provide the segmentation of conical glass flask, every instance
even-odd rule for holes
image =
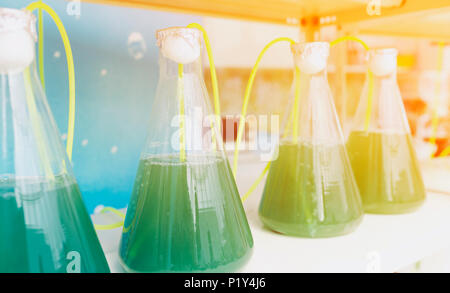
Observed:
[[[259,210],[259,215],[265,226],[279,233],[304,237],[329,237],[349,233],[357,227],[362,219],[363,213],[360,197],[347,155],[327,79],[326,66],[329,53],[329,44],[324,42],[312,42],[314,43],[293,44],[292,49],[296,66],[294,82],[295,93],[288,108],[283,134],[279,144],[278,157],[271,163]]]
[[[84,206],[78,186],[73,174],[52,115],[37,75],[35,60],[35,19],[31,13],[12,9],[0,9],[0,172],[0,253],[0,272],[43,272],[47,273],[60,272],[110,272],[107,263],[88,213]]]
[[[424,202],[425,196],[424,184],[421,176],[418,163],[411,139],[410,131],[396,78],[396,63],[397,53],[396,49],[376,49],[369,51],[369,70],[358,107],[355,116],[353,126],[347,141],[347,147],[357,183],[361,194],[364,208],[366,212],[388,214],[403,213],[412,211],[420,206]]]
[[[143,151],[125,221],[120,250],[121,261],[127,271],[152,272],[233,271],[237,269],[250,257],[253,240],[232,173],[224,153],[217,120],[213,113],[203,78],[200,54],[200,31],[190,28],[179,28],[175,27],[158,31],[156,35],[160,52],[160,73],[158,86],[150,117],[150,128],[146,145]]]

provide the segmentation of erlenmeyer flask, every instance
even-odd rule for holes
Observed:
[[[347,142],[347,147],[357,183],[361,194],[364,208],[366,212],[388,214],[409,212],[419,207],[425,199],[425,190],[412,142],[409,127],[396,78],[396,64],[397,50],[392,49],[377,49],[369,51],[369,71],[355,116],[354,123]]]
[[[349,162],[327,79],[326,66],[329,53],[329,44],[324,42],[312,42],[314,43],[293,44],[292,49],[296,65],[294,87],[296,89],[285,118],[284,132],[280,141],[277,159],[271,164],[259,210],[260,218],[268,228],[283,234],[306,237],[327,237],[345,234],[354,230],[359,224],[363,215],[360,197]]]
[[[0,9],[0,163],[0,243],[0,272],[110,272],[107,263],[88,213],[83,203],[79,189],[73,174],[47,101],[37,76],[34,45],[35,37],[35,19],[31,13],[13,9]]]
[[[217,119],[212,113],[210,102],[203,78],[200,54],[200,42],[201,32],[195,29],[174,27],[158,31],[156,35],[160,52],[160,76],[154,103],[151,111],[150,126],[147,143],[142,153],[131,199],[127,212],[120,249],[121,260],[126,270],[144,272],[235,271],[250,257],[253,240],[232,173],[224,153]]]

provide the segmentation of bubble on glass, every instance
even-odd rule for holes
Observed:
[[[107,69],[102,69],[100,73],[101,76],[106,76],[108,72]]]
[[[139,60],[143,58],[147,49],[147,46],[143,37],[141,33],[137,32],[132,32],[128,37],[127,45],[128,47],[128,51],[132,58],[136,59],[134,60]]]
[[[53,56],[55,59],[59,59],[61,56],[61,52],[59,51],[55,51],[53,55]]]
[[[113,154],[116,154],[118,150],[118,147],[117,146],[113,146],[110,151],[112,155]]]
[[[83,147],[84,147],[88,145],[88,139],[86,139],[82,140],[82,143],[81,143]]]
[[[65,133],[61,135],[61,139],[64,141],[67,140],[67,134]]]

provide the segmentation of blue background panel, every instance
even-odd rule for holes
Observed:
[[[149,116],[158,77],[158,50],[156,46],[155,30],[171,26],[184,26],[192,22],[202,21],[199,17],[187,15],[152,11],[148,10],[84,3],[80,3],[80,15],[69,15],[67,11],[68,5],[76,5],[76,2],[56,0],[43,1],[51,6],[59,15],[65,26],[71,42],[75,63],[77,100],[75,133],[73,157],[73,168],[81,189],[84,201],[91,213],[97,205],[112,206],[121,209],[128,204],[140,156],[149,126]],[[46,90],[48,100],[63,139],[67,133],[68,95],[67,69],[64,48],[57,29],[50,17],[44,14],[45,66]],[[34,1],[13,0],[0,0],[0,7],[22,8]]]

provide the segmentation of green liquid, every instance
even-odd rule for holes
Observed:
[[[367,212],[372,213],[390,214],[410,212],[418,208],[425,201],[425,190],[412,142],[409,134],[395,134],[357,131],[350,134],[347,144],[347,147],[357,183],[362,197],[364,208]]]
[[[0,242],[0,273],[53,273],[76,272],[86,273],[109,272],[108,266],[91,221],[83,203],[78,186],[74,180],[67,176],[58,176],[51,180],[43,180],[32,178],[0,179],[0,234],[2,238]]]
[[[362,219],[363,213],[359,194],[343,145],[315,145],[304,143],[297,144],[281,144],[279,148],[279,157],[271,164],[259,210],[260,218],[267,227],[282,234],[305,237],[328,237],[346,234],[356,229]]]
[[[216,157],[188,157],[188,162],[181,163],[178,156],[163,155],[147,157],[140,162],[131,200],[128,207],[120,251],[121,259],[127,270],[142,272],[175,272],[210,271],[226,272],[234,271],[244,264],[250,256],[253,241],[237,189],[227,161]]]

